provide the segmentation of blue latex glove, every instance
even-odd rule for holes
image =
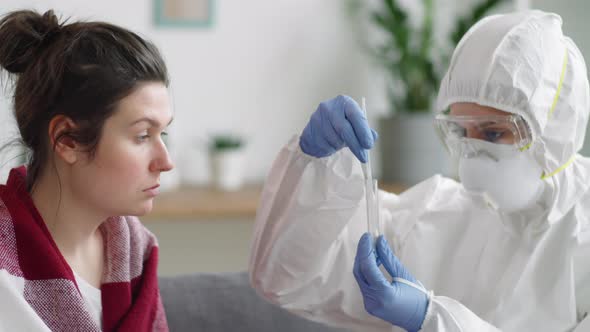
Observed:
[[[377,245],[373,247],[373,239],[369,233],[365,233],[359,241],[354,266],[353,272],[362,293],[365,308],[368,313],[409,331],[418,331],[421,327],[425,317],[428,304],[428,297],[425,292],[403,282],[406,280],[420,288],[417,281],[406,269],[392,252],[386,240],[381,235],[377,240]],[[381,262],[394,281],[390,283],[383,274],[379,268]]]
[[[346,146],[348,146],[355,156],[363,163],[367,161],[367,154],[366,149],[371,149],[377,137],[377,133],[369,127],[367,120],[358,104],[351,97],[345,96],[339,96],[330,100],[320,103],[317,109],[312,115],[300,138],[300,146],[303,152],[309,155],[320,158],[328,156]]]

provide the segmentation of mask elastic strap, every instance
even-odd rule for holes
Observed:
[[[518,149],[522,152],[523,152],[527,150],[531,147],[532,143],[532,142],[530,143],[525,146],[521,148]]]
[[[567,167],[575,160],[576,156],[577,155],[574,155],[563,165],[554,171],[548,174],[543,173],[541,177],[542,180],[549,178],[565,169]]]

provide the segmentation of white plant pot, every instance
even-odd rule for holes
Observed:
[[[231,150],[210,152],[211,164],[211,178],[213,186],[221,190],[232,191],[238,190],[242,187],[244,179],[243,176],[244,163],[245,159],[245,154],[243,149],[235,149]]]
[[[433,123],[434,116],[431,112],[403,113],[390,117],[379,118],[379,137],[378,142],[381,152],[381,180],[385,182],[398,183],[413,185],[438,173],[448,176],[454,176],[452,163],[437,135]]]

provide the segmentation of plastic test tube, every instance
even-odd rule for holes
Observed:
[[[367,231],[376,238],[380,234],[379,219],[378,185],[377,180],[372,178],[372,175],[369,150],[367,153],[367,159],[366,163],[361,163],[361,165],[364,177],[365,187],[366,206],[367,218]],[[362,97],[362,109],[365,117],[367,117],[365,97]]]

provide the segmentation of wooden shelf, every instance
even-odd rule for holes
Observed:
[[[161,193],[154,201],[154,209],[147,215],[140,219],[147,221],[170,220],[189,220],[206,219],[229,218],[254,218],[256,211],[262,187],[261,185],[251,185],[234,192],[227,192],[205,187],[183,187],[173,191]]]
[[[149,214],[140,218],[143,221],[151,222],[158,221],[183,220],[190,221],[220,219],[237,219],[254,220],[262,189],[262,185],[250,185],[234,192],[227,192],[205,187],[183,187],[176,190],[160,194],[154,201],[154,208]],[[389,192],[400,193],[407,187],[402,185],[390,184],[383,184],[379,187]]]

